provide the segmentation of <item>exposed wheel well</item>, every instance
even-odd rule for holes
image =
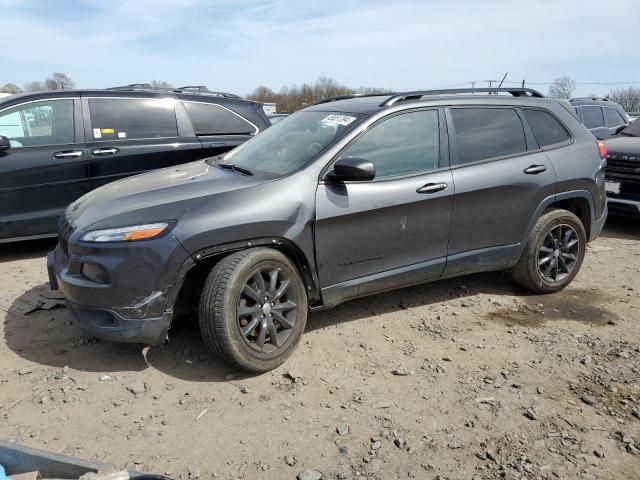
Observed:
[[[591,210],[589,202],[585,198],[579,197],[562,200],[549,205],[548,209],[563,209],[572,212],[579,218],[583,225],[588,239],[590,238],[591,220]]]
[[[208,274],[219,261],[225,257],[240,250],[247,248],[230,250],[202,258],[188,271],[176,299],[174,306],[174,321],[190,317],[197,313],[200,296]],[[309,305],[320,302],[320,294],[312,275],[312,271],[304,254],[294,244],[280,243],[278,245],[254,243],[254,247],[262,246],[277,249],[286,255],[297,267],[307,289]]]

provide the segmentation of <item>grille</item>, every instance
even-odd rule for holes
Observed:
[[[615,158],[609,157],[607,160],[607,165],[606,170],[615,173],[640,174],[640,161],[626,160]]]
[[[67,221],[66,215],[61,215],[58,226],[58,235],[60,244],[65,254],[68,254],[68,241],[74,229],[74,227]]]

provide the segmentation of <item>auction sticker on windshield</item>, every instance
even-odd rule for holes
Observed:
[[[356,117],[345,115],[335,114],[331,114],[321,120],[324,123],[331,123],[346,126],[356,120]]]

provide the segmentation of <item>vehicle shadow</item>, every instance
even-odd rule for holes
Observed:
[[[57,242],[57,238],[50,238],[46,239],[32,240],[0,244],[0,263],[44,257],[48,254],[47,253],[55,248]]]
[[[141,372],[148,368],[156,369],[172,377],[188,381],[215,382],[228,381],[228,374],[233,373],[236,379],[247,378],[211,356],[201,339],[196,320],[192,318],[181,319],[171,329],[169,342],[163,347],[146,349],[142,344],[124,344],[85,338],[72,321],[66,308],[56,308],[48,311],[37,310],[25,316],[7,313],[4,326],[4,342],[8,348],[24,359],[46,366],[60,368],[67,366],[75,370],[105,374],[128,372]],[[329,327],[340,323],[360,320],[414,307],[438,303],[453,298],[464,298],[480,292],[498,295],[515,295],[526,296],[530,294],[515,285],[505,273],[492,272],[453,279],[396,290],[383,294],[353,300],[330,310],[313,312],[309,316],[306,332]],[[23,293],[15,302],[46,290],[48,285],[42,284]]]
[[[601,236],[605,238],[628,240],[640,240],[640,218],[637,219],[628,217],[610,215],[607,219],[604,229]]]

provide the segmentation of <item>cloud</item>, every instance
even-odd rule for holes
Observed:
[[[463,0],[457,2],[408,0],[385,2],[377,0],[346,0],[339,2],[276,0],[265,1],[141,0],[134,2],[105,2],[101,0],[78,0],[43,12],[38,1],[0,0],[0,5],[4,5],[0,44],[12,46],[1,50],[4,81],[22,83],[47,76],[54,71],[65,71],[82,87],[102,87],[161,78],[175,84],[206,84],[213,88],[245,93],[262,83],[278,89],[283,84],[300,83],[326,74],[352,86],[368,85],[399,89],[436,87],[476,80],[495,79],[509,71],[509,81],[548,81],[565,73],[581,81],[640,80],[628,77],[638,74],[639,51],[624,47],[637,21],[635,0],[619,0],[616,9],[601,9],[595,0],[538,1],[525,8],[515,8],[507,1],[482,2]],[[605,24],[615,24],[617,29],[602,31]]]

